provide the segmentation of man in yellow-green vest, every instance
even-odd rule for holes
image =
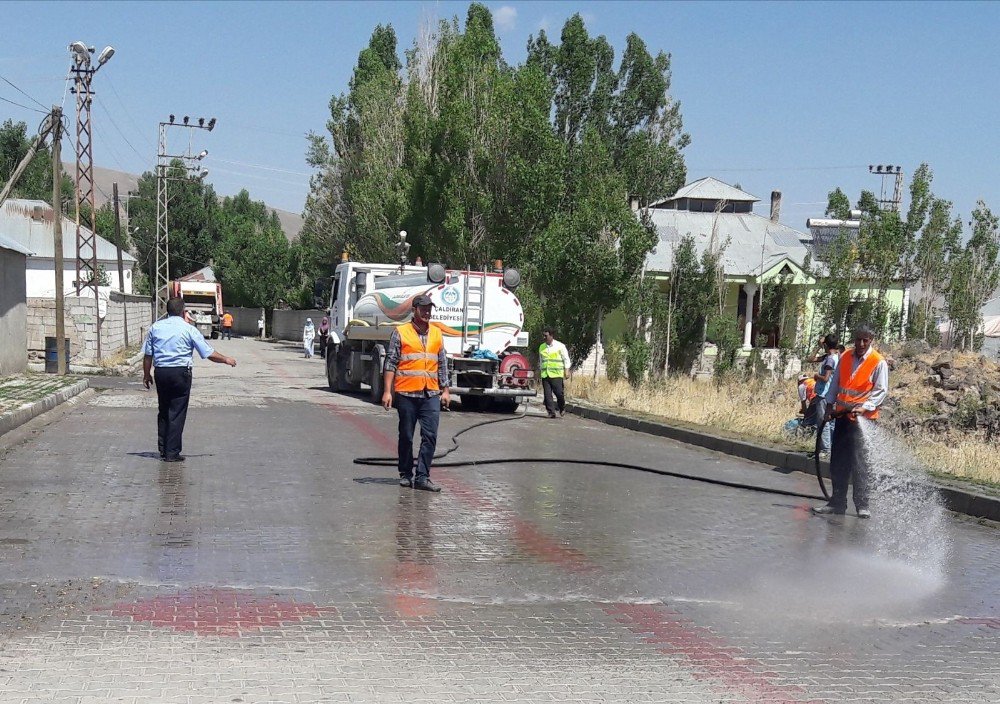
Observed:
[[[539,347],[540,375],[542,379],[544,395],[544,404],[550,418],[556,418],[557,411],[560,418],[564,415],[565,400],[564,387],[564,379],[567,375],[571,376],[571,362],[566,346],[554,338],[554,331],[550,328],[544,328],[543,335],[545,342]]]

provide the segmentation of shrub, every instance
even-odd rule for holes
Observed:
[[[609,381],[614,382],[621,380],[624,376],[626,352],[625,345],[619,340],[612,340],[605,345],[605,358],[606,374]]]

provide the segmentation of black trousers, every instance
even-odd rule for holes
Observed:
[[[836,421],[833,432],[830,464],[833,492],[830,505],[839,510],[846,510],[848,485],[853,480],[853,498],[855,507],[859,510],[868,508],[869,481],[868,468],[863,436],[859,422],[844,418]]]
[[[564,378],[543,378],[544,405],[547,411],[550,415],[554,415],[556,411],[563,412],[565,406],[564,385]]]
[[[174,458],[182,453],[182,436],[186,419],[192,381],[192,370],[187,367],[163,367],[155,369],[155,383],[158,400],[158,449],[161,457]]]

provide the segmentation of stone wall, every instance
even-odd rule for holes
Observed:
[[[318,334],[318,330],[321,320],[328,312],[320,310],[276,310],[273,313],[271,336],[275,339],[293,341],[302,341],[302,334],[306,318],[311,318]]]
[[[151,302],[149,297],[124,294],[112,291],[110,295],[101,329],[102,356],[106,357],[116,354],[124,348],[124,324],[127,316],[129,331],[129,343],[133,348],[141,343],[152,320]],[[93,298],[67,296],[64,300],[66,338],[70,340],[70,362],[78,364],[94,364],[97,360],[97,340],[96,309]],[[29,298],[27,318],[27,345],[29,359],[44,360],[45,337],[55,337],[55,300],[47,298]]]
[[[101,326],[102,355],[114,354],[126,347],[126,321],[128,328],[127,341],[129,347],[136,347],[144,341],[145,335],[152,321],[152,302],[151,297],[126,294],[112,291],[105,316]]]
[[[251,308],[224,306],[224,310],[232,314],[234,319],[233,328],[233,334],[242,337],[256,337],[258,334],[258,319],[263,312],[263,308]]]

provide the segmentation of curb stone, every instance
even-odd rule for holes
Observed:
[[[795,471],[813,475],[815,471],[813,462],[802,453],[765,446],[731,438],[722,437],[692,428],[669,424],[665,422],[612,412],[606,409],[577,402],[567,402],[565,410],[579,416],[610,425],[670,439],[779,468],[788,471]],[[974,492],[970,489],[932,480],[944,500],[946,508],[954,512],[977,518],[1000,522],[1000,498]],[[821,474],[829,479],[829,463],[824,460],[821,464]]]
[[[8,414],[0,415],[0,436],[26,423],[32,419],[52,409],[85,391],[89,385],[88,380],[82,379],[76,383],[55,393]]]

